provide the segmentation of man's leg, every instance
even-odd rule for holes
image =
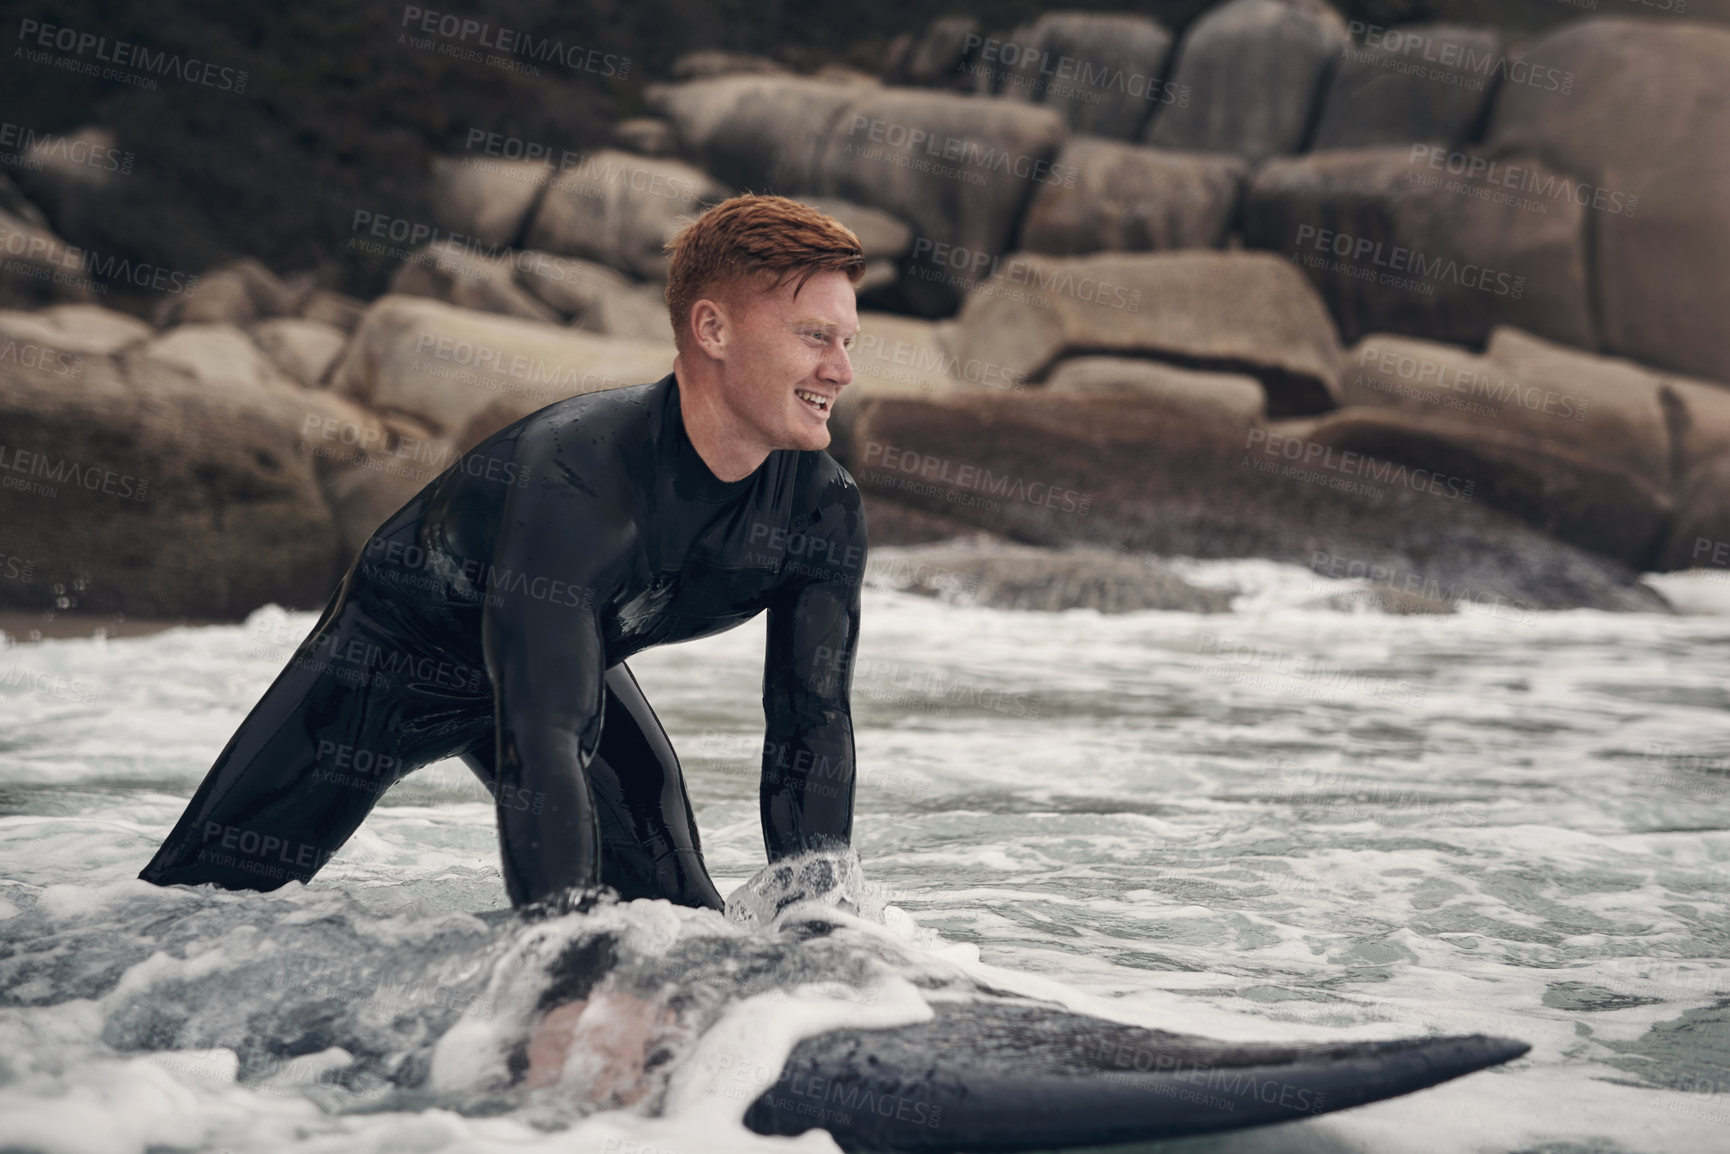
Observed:
[[[468,702],[429,694],[355,657],[392,652],[402,644],[377,617],[339,593],[309,636],[229,740],[172,831],[139,877],[159,885],[214,883],[229,889],[273,890],[292,880],[308,881],[346,841],[386,789],[409,770],[458,750],[490,727],[490,701],[484,696]]]
[[[606,698],[599,746],[587,770],[600,826],[601,882],[618,890],[623,899],[665,898],[677,904],[721,910],[725,903],[708,874],[700,851],[700,841],[679,764],[666,734],[629,669],[623,662],[606,671]],[[496,780],[494,740],[491,736],[463,754],[463,759],[492,791]]]

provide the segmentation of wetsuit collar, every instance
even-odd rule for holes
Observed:
[[[680,409],[680,393],[675,374],[669,373],[663,382],[667,390],[665,429],[675,465],[675,493],[705,501],[723,501],[731,499],[747,490],[762,471],[762,466],[744,478],[731,482],[720,479],[702,458],[686,432]]]

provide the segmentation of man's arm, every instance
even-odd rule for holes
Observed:
[[[618,545],[629,538],[630,524],[616,503],[605,502],[565,470],[548,467],[551,448],[519,445],[518,464],[532,466],[530,486],[511,489],[501,511],[482,617],[482,647],[494,691],[496,801],[504,880],[514,907],[541,900],[572,888],[599,884],[599,830],[586,770],[598,745],[604,708],[605,655],[598,615]]]
[[[861,589],[866,550],[865,524],[857,487],[844,472],[826,488],[820,518],[807,530],[809,547],[793,551],[786,562],[790,579],[769,607],[763,697],[766,724],[760,802],[766,849],[770,862],[808,849],[850,844],[856,768],[849,695],[859,629]]]

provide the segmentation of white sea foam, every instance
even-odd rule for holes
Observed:
[[[260,895],[158,889],[133,880],[215,756],[316,617],[263,609],[242,625],[0,648],[0,665],[25,670],[0,693],[0,1143],[50,1151],[632,1149],[638,1154],[835,1149],[827,1135],[761,1140],[736,1123],[763,1070],[771,1080],[796,1037],[835,1024],[912,1019],[910,970],[962,975],[1128,1021],[1243,1040],[1389,1037],[1422,1032],[1488,1032],[1532,1041],[1529,1058],[1419,1095],[1231,1140],[1230,1150],[1710,1150],[1730,1119],[1725,1026],[1665,1027],[1730,995],[1724,926],[1730,882],[1730,621],[1700,586],[1652,580],[1690,615],[1549,614],[1394,617],[1315,608],[1319,598],[1358,587],[1269,562],[1187,562],[1186,579],[1238,591],[1233,613],[1011,613],[870,591],[853,689],[859,759],[854,841],[880,898],[918,923],[846,929],[896,965],[816,954],[728,1000],[727,951],[749,949],[750,932],[713,914],[639,902],[614,912],[630,974],[648,991],[680,974],[713,1012],[662,1086],[666,1114],[564,1109],[544,1098],[474,1110],[534,992],[508,979],[527,942],[473,912],[504,909],[492,807],[457,761],[428,767],[395,788],[313,885]],[[683,756],[711,870],[726,893],[763,866],[758,810],[762,622],[697,643],[648,652],[631,663]],[[434,1091],[402,1097],[389,1078],[396,1059],[428,1063]],[[701,1092],[721,1067],[742,1074],[731,1096]]]

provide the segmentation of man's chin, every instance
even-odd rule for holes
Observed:
[[[808,424],[789,430],[783,441],[783,447],[797,450],[810,451],[826,449],[833,439],[826,423],[816,427]]]

